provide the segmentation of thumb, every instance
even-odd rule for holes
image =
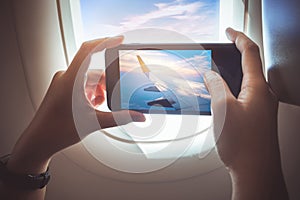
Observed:
[[[211,96],[211,103],[213,119],[213,127],[215,139],[215,141],[217,141],[221,134],[225,123],[227,108],[228,100],[234,100],[235,98],[231,92],[225,81],[224,81],[220,75],[215,72],[211,71],[209,71],[204,74],[204,80],[209,92]]]
[[[231,99],[231,98],[235,99],[228,86],[226,83],[219,74],[213,71],[209,71],[204,74],[204,78],[205,84],[211,96],[211,102],[213,111],[214,110],[216,110],[218,106],[225,104],[226,104],[226,100]]]
[[[145,120],[145,116],[141,113],[135,111],[123,110],[122,111],[110,112],[105,112],[97,111],[97,116],[101,129],[118,126],[127,124],[131,122],[144,122]]]

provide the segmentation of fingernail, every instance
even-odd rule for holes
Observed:
[[[225,32],[228,39],[231,40],[232,40],[232,35],[231,34],[233,30],[232,28],[228,27]]]
[[[132,115],[132,120],[136,122],[144,122],[145,120],[145,116],[143,114],[139,113],[135,113],[133,114]]]
[[[122,35],[116,35],[118,36],[113,36],[112,39],[124,39],[124,36]]]

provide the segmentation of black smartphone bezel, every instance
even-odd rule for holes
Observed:
[[[212,50],[212,70],[218,72],[223,78],[229,87],[234,96],[237,97],[240,91],[242,79],[241,55],[234,43],[193,43],[191,44],[123,44],[105,51],[105,60],[106,70],[105,68],[106,80],[107,102],[110,111],[117,111],[121,110],[120,87],[119,81],[120,77],[119,64],[119,50]],[[151,109],[151,113],[183,114],[182,111],[152,110]],[[211,115],[211,112],[201,111],[194,111],[186,112],[185,110],[184,114],[201,115]],[[149,110],[135,110],[144,113],[149,113]],[[112,90],[118,94],[114,94],[114,99],[112,99]]]

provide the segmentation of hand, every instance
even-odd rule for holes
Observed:
[[[213,72],[209,72],[205,74],[205,81],[212,98],[212,106],[215,132],[220,133],[217,139],[217,149],[221,159],[229,170],[231,175],[234,187],[234,196],[238,199],[270,199],[271,190],[276,189],[276,183],[284,183],[283,179],[279,181],[276,179],[282,175],[281,170],[280,157],[277,132],[277,120],[278,100],[268,85],[264,77],[262,69],[262,65],[258,46],[242,33],[229,28],[226,32],[229,39],[235,43],[242,55],[242,63],[243,77],[241,91],[237,98],[235,98],[226,84],[218,74]],[[220,106],[226,105],[226,117],[221,111]],[[225,88],[225,96],[221,93]],[[225,118],[224,124],[221,121]]]
[[[8,168],[13,171],[23,173],[39,173],[45,171],[51,157],[57,152],[79,142],[81,138],[78,136],[73,117],[72,108],[72,104],[75,100],[82,115],[86,117],[87,123],[91,115],[96,116],[102,129],[118,125],[126,124],[132,121],[145,121],[144,116],[140,113],[132,111],[123,111],[112,113],[95,110],[94,106],[101,104],[104,100],[104,92],[105,88],[103,75],[100,79],[101,71],[97,70],[89,71],[86,84],[86,91],[84,91],[84,78],[87,71],[92,53],[96,52],[119,45],[122,41],[123,37],[112,38],[102,39],[86,42],[83,44],[73,60],[67,71],[61,71],[56,73],[47,92],[47,93],[33,119],[29,126],[19,139],[13,150],[11,158],[8,163]],[[97,130],[97,127],[93,127],[89,126],[81,135],[85,136],[92,132]],[[72,94],[73,96],[76,90],[76,95],[72,102]],[[114,116],[118,118],[118,123],[114,120]]]
[[[271,157],[274,150],[278,148],[277,141],[277,117],[278,101],[265,80],[263,73],[258,46],[254,43],[242,33],[234,31],[233,29],[227,29],[229,39],[233,41],[242,54],[242,61],[243,79],[240,93],[237,98],[234,97],[227,85],[217,73],[211,72],[205,74],[206,85],[212,97],[212,107],[214,115],[214,123],[218,126],[223,123],[218,122],[225,117],[224,127],[217,127],[217,132],[221,132],[217,142],[218,151],[221,158],[224,163],[229,169],[238,170],[246,166],[261,167],[261,162],[257,163],[258,159],[264,160]],[[221,105],[226,105],[226,116],[220,116],[219,109],[216,109]],[[225,90],[225,95],[219,95],[221,90]]]
[[[90,103],[93,107],[96,107],[100,105],[104,102],[105,98],[105,92],[106,88],[105,81],[105,75],[102,70],[89,70],[87,73],[87,80],[85,86],[85,94]]]

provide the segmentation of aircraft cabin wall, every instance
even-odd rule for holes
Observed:
[[[36,0],[19,1],[15,0],[2,0],[0,8],[0,22],[1,30],[0,35],[1,47],[0,89],[1,95],[0,156],[9,153],[20,135],[32,118],[46,91],[53,75],[57,70],[66,69],[66,63],[58,17],[57,4],[55,0],[42,1]],[[78,144],[55,156],[50,165],[52,178],[47,188],[46,200],[69,199],[145,199],[208,199],[212,200],[225,199],[231,199],[231,185],[229,176],[224,166],[209,173],[184,180],[170,182],[150,184],[128,182],[114,180],[97,176],[87,171],[71,160],[69,154],[85,160],[82,146]],[[298,153],[300,142],[299,130],[300,108],[296,106],[281,103],[279,110],[279,134],[282,153],[283,167],[291,199],[299,199],[298,187],[300,183],[299,178],[300,159]]]

